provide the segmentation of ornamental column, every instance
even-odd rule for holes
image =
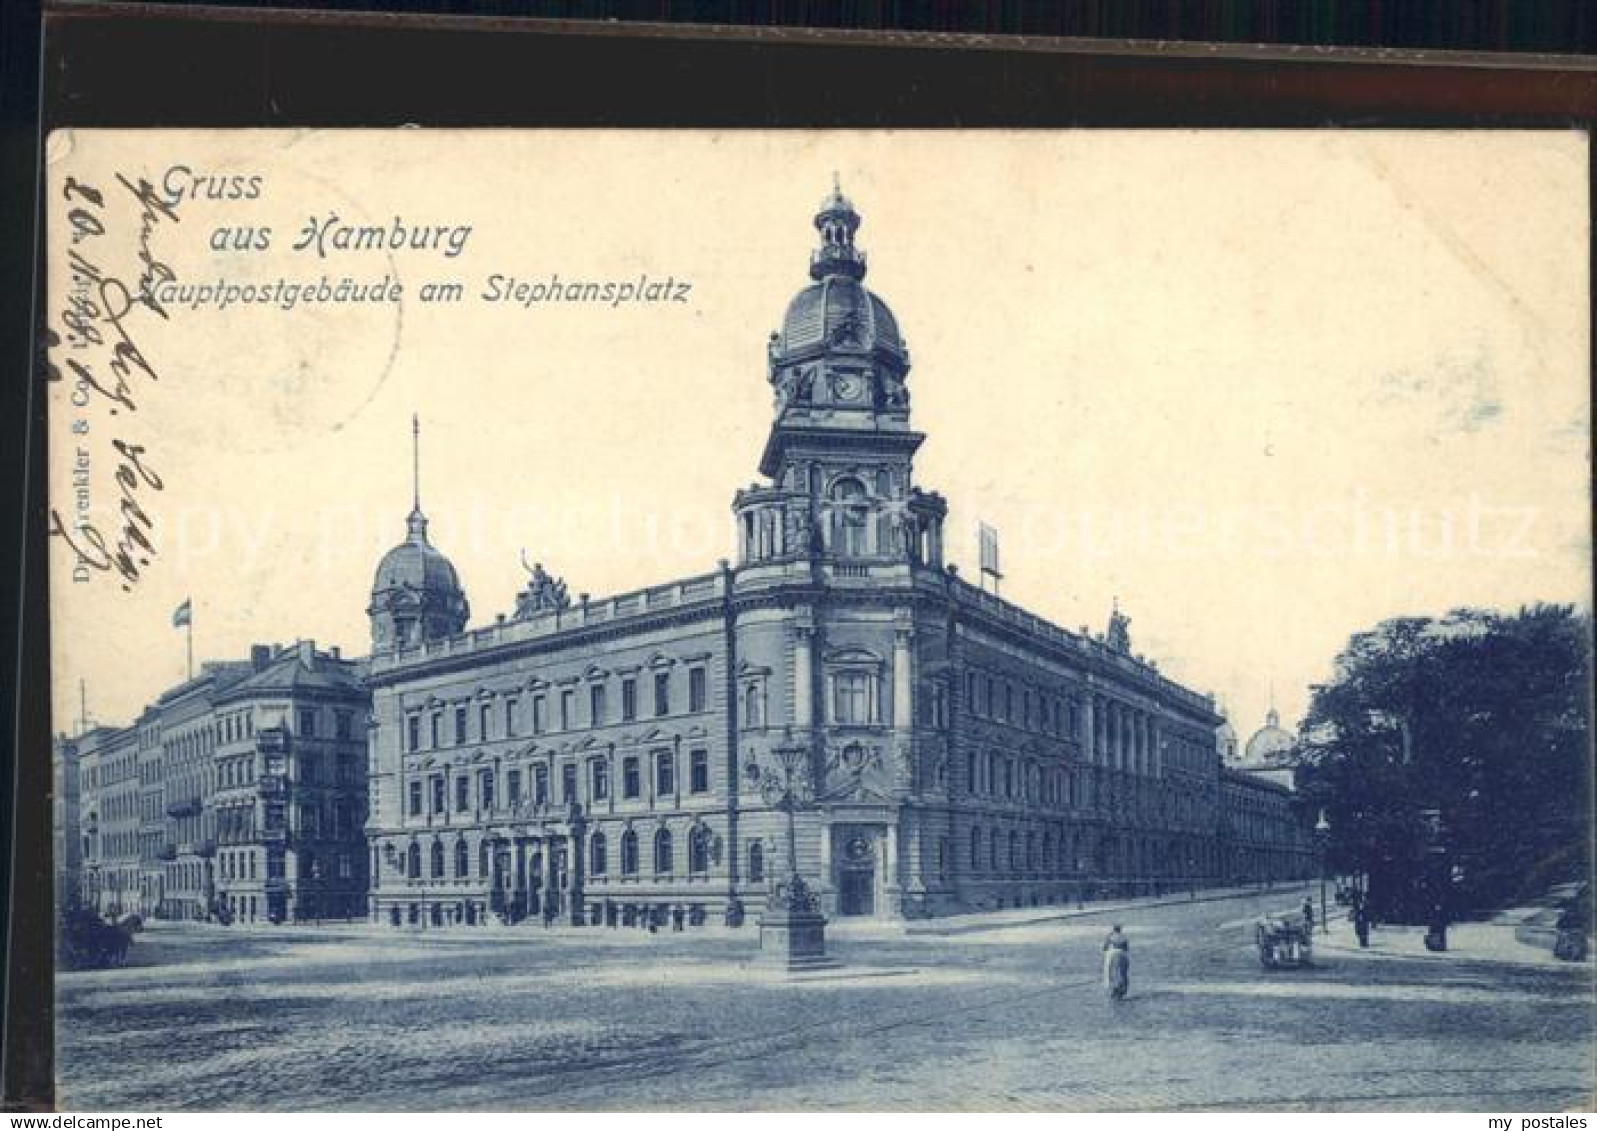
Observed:
[[[568,864],[568,871],[571,878],[568,921],[574,926],[585,926],[586,914],[584,889],[585,881],[585,824],[580,818],[574,822],[568,842],[570,857]]]
[[[899,621],[895,626],[893,657],[893,676],[892,725],[899,730],[908,730],[913,724],[913,698],[912,655],[913,627],[906,618]]]
[[[794,725],[799,728],[811,728],[814,724],[813,681],[813,662],[812,658],[814,627],[810,612],[806,609],[798,612],[793,629],[794,633]]]

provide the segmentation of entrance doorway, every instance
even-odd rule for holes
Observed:
[[[839,914],[845,916],[869,916],[875,914],[875,869],[847,868],[840,873],[839,900]]]

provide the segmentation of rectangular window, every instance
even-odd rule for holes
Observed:
[[[437,712],[433,712],[430,717],[430,746],[434,749],[438,748],[441,744],[441,713]]]
[[[534,768],[533,775],[533,800],[536,805],[545,805],[548,801],[548,767],[540,765]]]
[[[337,710],[335,714],[335,734],[338,739],[347,740],[351,738],[352,724],[352,713],[346,710]]]
[[[299,713],[299,724],[298,733],[304,737],[311,737],[315,735],[315,709],[301,709]]]
[[[656,754],[656,797],[662,798],[671,796],[675,793],[674,758],[670,752],[663,751]]]
[[[697,794],[707,793],[710,787],[709,782],[709,770],[708,751],[701,749],[696,749],[690,752],[690,792]]]
[[[607,761],[601,759],[592,762],[591,779],[591,796],[596,801],[603,801],[609,798],[609,766]]]
[[[494,781],[493,770],[484,769],[479,772],[479,792],[480,806],[485,809],[492,809],[494,804]]]
[[[491,728],[491,703],[481,703],[479,709],[479,741],[486,741],[490,738]]]
[[[701,666],[689,668],[689,712],[701,712],[706,709],[707,697],[707,668]]]
[[[659,716],[667,715],[670,711],[670,677],[668,672],[659,672],[654,675],[654,715]]]
[[[409,784],[409,812],[411,816],[422,816],[422,783],[418,780],[412,780]]]
[[[317,761],[313,755],[307,754],[301,756],[299,760],[299,781],[305,784],[315,784],[318,779],[318,772]]]
[[[445,782],[442,774],[431,777],[432,809],[433,814],[442,814],[445,810]]]
[[[578,770],[575,763],[567,763],[561,766],[561,801],[567,803],[572,803],[578,800]]]
[[[460,705],[455,708],[454,717],[454,742],[458,745],[467,742],[467,710],[464,705]]]
[[[532,726],[534,734],[542,734],[546,728],[546,701],[544,695],[536,695],[532,701]]]
[[[870,674],[862,671],[840,671],[833,676],[834,695],[833,704],[833,721],[842,725],[863,725],[870,722]]]
[[[633,677],[625,677],[622,682],[622,720],[629,722],[634,721],[637,716],[637,680]]]
[[[508,804],[512,806],[519,805],[521,798],[521,770],[508,770],[507,775],[507,796]]]
[[[603,725],[606,720],[606,687],[602,684],[592,684],[590,688],[590,725],[595,727]]]
[[[457,811],[465,811],[469,806],[469,794],[470,786],[469,777],[460,774],[455,780],[455,806]]]
[[[516,726],[516,715],[518,707],[518,701],[514,696],[504,700],[504,737],[515,737],[517,733]]]
[[[637,799],[640,795],[641,789],[639,759],[633,755],[623,759],[623,798],[628,799]]]
[[[560,693],[560,729],[569,730],[573,727],[574,705],[574,690],[567,688]]]

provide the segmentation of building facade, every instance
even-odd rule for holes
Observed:
[[[438,925],[536,917],[618,925],[671,916],[736,921],[788,870],[788,853],[828,914],[905,918],[1216,883],[1231,866],[1221,847],[1227,791],[1213,741],[1220,718],[1211,699],[1172,682],[1130,648],[1129,620],[1116,609],[1104,634],[1067,631],[964,580],[943,556],[944,499],[915,482],[914,458],[925,437],[910,426],[909,353],[889,306],[865,287],[858,212],[835,189],[814,219],[819,239],[805,284],[767,345],[775,412],[754,483],[734,494],[739,559],[713,572],[599,600],[570,601],[564,583],[535,567],[513,613],[468,630],[469,603],[454,567],[430,541],[418,498],[404,539],[379,563],[371,598],[371,917],[380,923]],[[790,848],[784,800],[799,797]]]
[[[365,838],[368,695],[363,665],[302,640],[291,647],[254,646],[250,660],[206,663],[199,674],[163,694],[127,727],[98,727],[56,744],[58,802],[75,789],[74,816],[57,815],[58,905],[68,907],[68,891],[100,914],[239,921],[301,921],[365,916],[367,890]],[[70,835],[78,846],[73,854],[63,846]]]

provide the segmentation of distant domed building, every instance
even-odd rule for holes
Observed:
[[[1279,711],[1272,705],[1267,713],[1265,725],[1257,730],[1247,741],[1239,757],[1234,756],[1235,747],[1234,738],[1232,747],[1234,760],[1230,761],[1231,768],[1277,782],[1289,788],[1293,787],[1294,771],[1290,758],[1295,741],[1291,733],[1280,726]]]

